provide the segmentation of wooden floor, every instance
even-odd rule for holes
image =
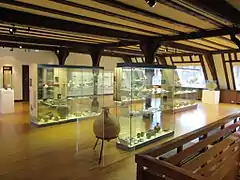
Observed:
[[[0,115],[0,180],[96,180],[128,180],[135,179],[135,173],[134,152],[127,152],[117,149],[115,145],[115,141],[105,142],[104,157],[104,163],[100,168],[97,163],[99,151],[99,147],[95,150],[92,149],[95,139],[92,129],[92,119],[82,121],[78,123],[74,122],[55,126],[40,128],[35,128],[29,124],[29,119],[28,104],[16,103],[15,108],[16,112],[14,114]],[[189,111],[184,113],[180,113],[176,115],[176,130],[175,137],[201,127],[227,115],[234,111],[237,111],[240,106],[220,104],[219,106],[204,105],[200,105],[198,109]],[[139,152],[164,141],[162,141],[135,151]]]

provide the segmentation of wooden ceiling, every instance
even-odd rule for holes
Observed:
[[[233,15],[240,14],[236,8],[240,7],[239,2],[234,0],[215,0],[217,8],[213,6],[206,0],[157,0],[157,4],[154,8],[150,7],[144,0],[53,0],[18,0],[14,1],[4,0],[0,0],[0,45],[20,44],[24,46],[51,49],[59,46],[69,48],[73,51],[83,52],[87,52],[96,46],[102,46],[106,52],[117,52],[120,54],[141,55],[140,43],[145,39],[152,38],[160,42],[161,46],[157,52],[160,55],[181,54],[185,53],[194,54],[223,51],[233,51],[239,48],[230,38],[230,34],[236,34],[240,33],[238,26],[240,23]],[[16,28],[15,34],[9,34],[9,28]],[[221,11],[224,6],[229,12],[222,14]]]

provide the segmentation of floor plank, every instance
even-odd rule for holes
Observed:
[[[41,128],[35,128],[29,124],[29,119],[28,104],[20,103],[16,103],[15,108],[16,112],[14,114],[0,115],[0,179],[7,180],[61,180],[90,180],[95,179],[102,180],[135,179],[135,173],[134,152],[128,152],[117,149],[115,145],[115,141],[106,142],[104,152],[104,166],[99,167],[97,163],[99,152],[99,146],[94,150],[92,150],[95,140],[92,129],[93,119],[84,120],[79,122],[80,132],[77,132],[77,122]],[[176,128],[175,137],[196,129],[238,110],[239,106],[235,105],[229,105],[221,104],[217,106],[205,105],[200,105],[198,109],[182,113],[176,114]],[[161,141],[135,151],[139,152],[163,142]],[[79,148],[77,152],[77,147]]]

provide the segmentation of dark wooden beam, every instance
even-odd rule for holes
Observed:
[[[123,59],[125,63],[132,63],[131,57],[126,55],[122,57],[124,58]]]
[[[200,0],[202,1],[194,0],[196,1],[190,0],[185,0],[186,2],[194,5],[198,7],[199,8],[203,9],[208,12],[212,14],[216,17],[218,17],[226,21],[227,21],[231,22],[235,24],[240,24],[240,21],[238,17],[240,16],[240,12],[230,4],[229,3],[227,0],[210,0],[212,1],[206,0]]]
[[[203,72],[205,80],[208,80],[208,78],[205,65],[204,62],[203,55],[199,55],[200,62]]]
[[[227,87],[228,90],[230,90],[230,84],[227,70],[226,65],[224,54],[221,54],[222,62],[225,76]]]
[[[199,27],[193,26],[193,25],[178,21],[174,19],[169,18],[164,16],[159,15],[143,9],[138,8],[134,6],[125,4],[119,1],[100,0],[92,0],[94,1],[108,6],[111,7],[117,8],[125,11],[129,11],[129,12],[144,16],[150,18],[157,20],[165,21],[166,22],[179,26],[186,28],[188,28],[194,30],[199,30]]]
[[[167,45],[166,46],[178,49],[180,49],[188,51],[196,52],[196,54],[198,54],[209,53],[210,51],[194,47],[182,44],[175,42],[164,42],[163,45]]]
[[[9,4],[17,6],[22,7],[28,8],[33,10],[45,12],[50,13],[56,15],[58,15],[75,19],[78,19],[86,21],[93,22],[98,24],[102,24],[110,26],[123,28],[136,31],[142,32],[149,33],[149,35],[161,35],[160,33],[154,32],[147,29],[140,28],[136,26],[136,27],[128,25],[129,24],[121,24],[116,22],[112,22],[106,21],[103,19],[98,19],[82,15],[80,13],[78,14],[67,11],[63,11],[52,8],[47,7],[39,6],[32,4],[21,2],[15,1],[11,1],[3,0],[1,2],[6,3],[4,4]]]
[[[220,23],[213,19],[209,18],[209,17],[202,14],[189,8],[188,7],[181,4],[177,2],[173,2],[172,0],[158,0],[156,1],[160,3],[161,4],[163,4],[173,8],[174,9],[176,9],[180,11],[193,16],[204,21],[206,21],[210,23],[219,27],[224,26],[225,26],[224,24]],[[193,2],[192,0],[191,2]],[[214,2],[213,4],[215,4]]]
[[[156,41],[152,38],[151,39],[149,38],[148,40],[142,41],[141,40],[140,47],[141,48],[143,55],[144,53],[145,61],[148,64],[153,64],[155,59],[158,48],[162,45],[160,43]]]
[[[189,57],[190,59],[191,64],[193,61],[192,55],[190,55]]]
[[[117,18],[131,22],[139,24],[148,26],[154,28],[160,29],[174,33],[178,33],[178,31],[170,28],[159,25],[149,22],[143,21],[140,19],[133,18],[123,14],[119,14],[114,12],[106,11],[99,8],[88,6],[81,4],[73,2],[62,0],[50,0],[57,3],[67,5],[71,7],[88,10],[89,11],[95,12],[109,16]],[[116,3],[121,4],[120,2],[116,2]],[[107,3],[111,3],[111,0],[110,2]],[[106,3],[103,4],[106,5]],[[119,6],[118,8],[120,8]]]
[[[173,61],[173,57],[171,56],[169,57],[172,64],[173,65],[176,63]]]
[[[217,87],[220,88],[219,80],[218,78],[216,69],[212,54],[208,53],[206,54],[204,54],[206,62],[208,66],[214,81],[216,81]]]
[[[221,36],[233,34],[237,34],[240,33],[240,29],[236,27],[223,27],[219,29],[209,30],[205,30],[196,32],[188,33],[184,33],[180,35],[174,35],[172,36],[168,35],[164,35],[160,37],[159,37],[155,39],[162,42],[175,41],[182,40],[197,39],[211,37]]]
[[[92,46],[91,44],[75,42],[62,40],[58,40],[49,38],[37,37],[32,37],[20,35],[15,34],[13,35],[8,34],[1,35],[0,33],[0,42],[13,42],[21,44],[21,43],[26,44],[46,45],[57,47],[61,46],[62,47],[63,47],[81,48],[82,47],[89,48]]]
[[[66,62],[68,55],[69,57],[69,53],[68,49],[64,48],[57,48],[55,51],[55,53],[58,59],[59,65],[65,65],[65,61]]]
[[[159,64],[163,65],[167,65],[167,61],[166,61],[165,57],[161,56],[156,56],[157,59]]]
[[[232,65],[233,61],[232,63],[232,58],[230,53],[228,53],[229,61],[230,68],[232,80],[233,85],[233,89],[236,90],[236,84],[234,76],[233,67],[233,63]]]
[[[90,54],[92,61],[92,66],[95,67],[99,67],[102,54],[102,52],[105,50],[100,46],[97,45],[93,47],[90,49]]]
[[[236,34],[230,34],[230,37],[231,39],[238,47],[240,50],[240,40],[234,35]]]
[[[112,37],[117,38],[121,40],[131,40],[137,42],[141,39],[147,38],[146,36],[134,34],[135,33],[130,33],[122,31],[99,27],[91,25],[84,24],[58,19],[33,14],[14,10],[4,8],[0,7],[0,21],[15,24],[27,26],[32,27],[37,27],[50,29],[55,30],[65,31],[78,33],[91,34],[108,37]],[[12,4],[12,2],[16,3],[16,1],[11,1]],[[7,3],[9,2],[8,0]]]
[[[183,56],[180,56],[182,62],[185,62]]]

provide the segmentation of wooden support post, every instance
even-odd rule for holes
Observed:
[[[153,39],[146,39],[148,40],[141,41],[140,46],[141,49],[143,54],[144,54],[145,59],[145,63],[150,64],[154,64],[155,57],[158,49],[160,47],[160,43],[156,41]]]
[[[210,70],[211,74],[213,78],[214,81],[215,79],[218,88],[220,88],[219,82],[216,69],[215,64],[213,59],[213,55],[211,54],[204,54],[206,62]]]
[[[167,65],[167,62],[165,57],[163,56],[157,56],[158,59],[160,64],[165,65]]]
[[[225,58],[223,52],[221,55],[223,67],[226,81],[227,85],[227,89],[229,90],[230,88],[230,84],[227,70]]]
[[[199,55],[200,63],[202,67],[203,71],[203,73],[206,81],[208,79],[205,65],[204,64],[204,60],[202,55]]]
[[[232,58],[230,53],[228,53],[229,61],[230,68],[232,79],[233,86],[233,90],[236,90],[236,85],[234,76],[233,69]]]
[[[101,53],[102,53],[104,49],[101,47],[95,46],[89,51],[91,51],[90,55],[91,55],[92,62],[92,66],[97,67],[99,67],[100,62],[101,58]]]
[[[127,63],[132,63],[131,57],[129,56],[124,56],[122,57],[124,62]]]
[[[69,55],[69,51],[65,48],[59,48],[55,50],[55,53],[58,59],[59,65],[65,65],[66,60]]]

